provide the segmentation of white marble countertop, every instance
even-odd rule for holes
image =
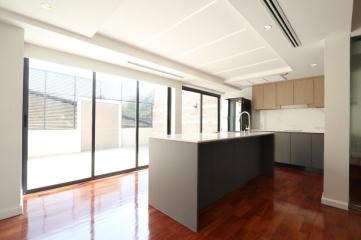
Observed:
[[[242,138],[256,137],[266,135],[274,134],[273,132],[255,131],[251,131],[250,133],[246,132],[240,133],[242,132],[231,132],[209,133],[187,134],[186,134],[164,135],[151,137],[151,138],[175,141],[185,142],[196,143],[200,143],[218,141],[233,139]]]

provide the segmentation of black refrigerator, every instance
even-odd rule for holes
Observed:
[[[251,116],[251,100],[241,97],[243,98],[234,98],[228,99],[228,131],[242,131],[246,129],[248,124],[248,116],[245,114],[242,115],[242,118],[240,118],[240,113],[244,111],[247,111]]]

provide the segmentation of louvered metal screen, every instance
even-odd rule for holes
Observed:
[[[38,130],[43,130],[47,129],[51,130],[60,129],[75,129],[77,122],[77,78],[74,76],[37,69],[31,68],[29,70],[29,112],[28,123],[29,129]]]

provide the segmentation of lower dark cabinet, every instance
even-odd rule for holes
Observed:
[[[324,134],[312,134],[312,140],[311,138],[312,144],[312,160],[311,167],[314,168],[319,169],[323,169],[324,161]]]
[[[276,133],[275,136],[275,161],[281,163],[285,163],[289,164],[290,162],[291,157],[290,138],[290,133]]]
[[[311,149],[311,134],[297,133],[292,133],[291,136],[291,159],[290,163],[294,165],[309,167],[311,166],[311,156],[312,158]]]
[[[323,169],[324,155],[324,134],[320,133],[310,133],[277,132],[275,135],[275,162],[284,163],[299,166],[317,169]]]

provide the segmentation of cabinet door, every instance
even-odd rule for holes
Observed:
[[[290,144],[290,133],[275,133],[275,162],[284,163],[290,163],[291,156],[290,149],[291,151]]]
[[[307,167],[311,167],[311,134],[307,133],[291,133],[291,164],[301,166]]]
[[[317,107],[324,107],[324,78],[323,76],[312,79],[314,80],[314,106]]]
[[[263,109],[263,101],[264,103],[263,92],[264,92],[263,85],[256,85],[252,87],[252,100],[254,109],[258,110]]]
[[[294,80],[294,103],[295,105],[312,104],[314,103],[314,96],[313,81],[314,80],[311,78],[306,79]]]
[[[277,100],[277,104],[278,106],[293,105],[294,101],[294,90],[293,81],[289,80],[289,81],[278,82],[276,86]]]
[[[323,169],[324,157],[324,134],[312,134],[312,168]]]
[[[266,109],[274,109],[277,107],[276,100],[276,84],[274,83],[270,83],[272,84],[267,84],[263,85],[263,96],[264,94],[263,101],[263,108]]]

